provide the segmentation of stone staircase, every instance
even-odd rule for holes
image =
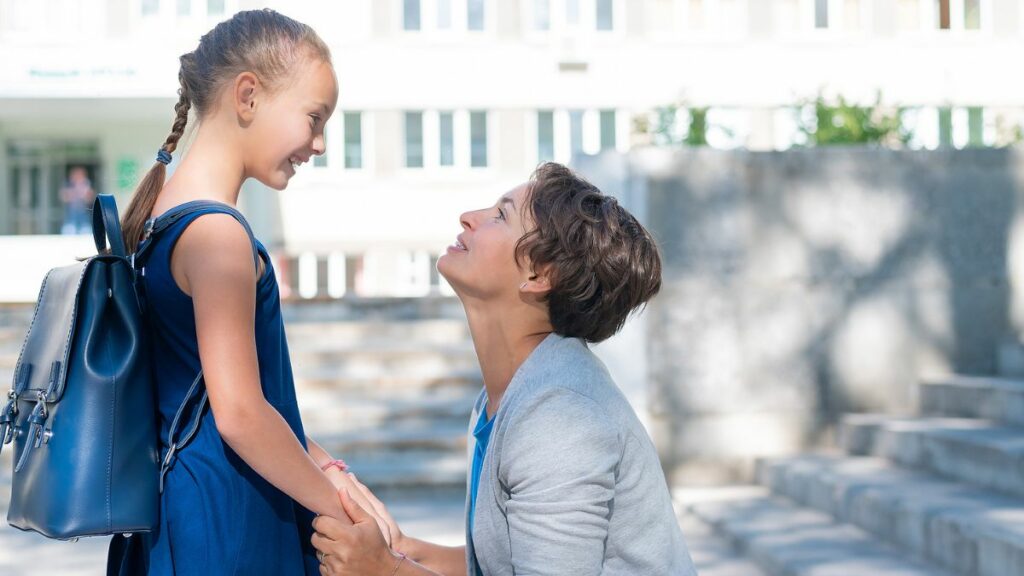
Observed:
[[[464,494],[467,465],[466,439],[470,410],[483,382],[464,317],[459,311],[438,311],[431,317],[404,318],[400,310],[368,310],[358,317],[321,315],[318,320],[291,317],[286,324],[300,407],[307,433],[335,456],[346,460],[361,480],[377,492],[442,491],[452,494]]]
[[[409,498],[440,493],[451,498],[464,495],[467,464],[466,439],[469,415],[482,380],[461,306],[452,298],[286,303],[284,313],[298,397],[306,432],[336,457],[345,459],[363,482],[386,497]],[[0,309],[0,386],[9,387],[20,346],[31,317],[32,308],[14,306]],[[0,459],[0,507],[6,508],[11,471],[10,450],[5,450]]]
[[[757,464],[757,486],[693,491],[680,490],[676,495],[684,520],[700,522],[769,574],[793,576],[858,575],[916,575],[1019,576],[1024,574],[1024,380],[952,376],[920,383],[920,413],[913,418],[871,414],[848,414],[841,419],[836,449],[820,453],[762,460]]]

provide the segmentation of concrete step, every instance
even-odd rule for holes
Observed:
[[[465,393],[470,390],[479,390],[483,385],[482,375],[478,367],[459,370],[440,370],[428,373],[412,374],[381,374],[365,376],[347,374],[329,370],[309,371],[305,374],[296,375],[295,382],[300,395],[306,391],[317,390],[342,390],[370,395],[401,395],[415,392],[445,394]]]
[[[465,450],[455,453],[443,453],[427,450],[411,450],[401,453],[356,453],[347,457],[342,453],[334,453],[334,456],[343,458],[360,481],[367,485],[376,494],[415,491],[430,491],[465,496],[468,462],[468,458]]]
[[[479,363],[471,346],[459,345],[444,346],[432,345],[403,344],[399,345],[368,345],[348,348],[328,347],[318,350],[299,350],[291,352],[291,361],[296,377],[304,379],[375,378],[415,377],[422,378],[442,376],[457,373],[479,372]]]
[[[894,548],[873,538],[866,532],[854,526],[837,522],[825,513],[800,507],[783,498],[771,495],[766,488],[746,490],[744,495],[686,505],[686,510],[714,528],[716,533],[730,542],[733,547],[755,562],[765,572],[773,576],[947,576],[949,572],[906,557]]]
[[[385,297],[375,298],[349,297],[333,300],[314,300],[310,301],[296,300],[284,302],[282,306],[282,313],[286,323],[316,322],[354,320],[381,320],[464,319],[466,314],[458,298],[447,296],[428,296],[404,298]]]
[[[303,349],[308,346],[349,346],[373,342],[387,342],[431,344],[452,344],[470,341],[470,335],[468,325],[464,319],[425,319],[421,320],[360,320],[325,322],[293,322],[286,324],[286,334],[292,350]]]
[[[344,459],[358,456],[384,454],[398,458],[403,452],[420,451],[430,451],[442,454],[457,454],[466,450],[468,426],[468,421],[460,424],[423,425],[418,423],[407,425],[400,424],[384,428],[372,427],[357,429],[349,429],[342,425],[329,426],[325,425],[307,427],[306,431],[310,436],[332,454]]]
[[[1009,574],[1024,574],[1024,501],[938,478],[929,474],[901,468],[879,458],[854,458],[823,454],[764,460],[758,462],[757,481],[776,493],[870,532],[880,539],[911,551],[918,557],[965,576],[1003,576]]]
[[[299,406],[305,424],[309,427],[320,427],[336,425],[352,428],[387,427],[399,423],[444,424],[459,424],[466,426],[479,391],[474,388],[469,390],[458,389],[451,391],[430,392],[400,395],[391,394],[386,396],[378,393],[366,393],[360,390],[303,390],[298,394]]]
[[[851,414],[843,417],[840,424],[838,443],[848,454],[884,457],[903,465],[926,470],[987,489],[992,489],[1018,496],[1024,496],[1024,429],[1002,425],[985,420],[945,418],[894,418],[886,415],[866,414]]]
[[[693,515],[685,512],[679,516],[680,526],[692,560],[699,576],[768,576],[754,562],[739,555],[726,540],[715,534],[714,529]]]
[[[922,382],[920,388],[920,408],[922,413],[928,415],[986,419],[1018,426],[1024,426],[1024,380],[1002,378],[953,375],[945,377],[930,379]]]

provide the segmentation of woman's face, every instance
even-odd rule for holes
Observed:
[[[524,260],[522,269],[516,262],[514,252],[518,240],[531,229],[533,223],[525,216],[529,211],[524,209],[529,197],[527,184],[523,184],[501,196],[492,206],[462,214],[460,220],[463,230],[456,240],[438,260],[437,269],[460,296],[468,296],[481,299],[492,299],[508,296],[514,297],[518,294],[520,285],[530,277],[528,263]]]

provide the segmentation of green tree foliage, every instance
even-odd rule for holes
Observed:
[[[858,106],[847,102],[844,97],[838,96],[835,102],[831,102],[820,94],[815,101],[805,104],[813,107],[814,115],[798,114],[798,128],[806,137],[808,146],[867,144],[896,147],[907,145],[913,134],[902,126],[901,119],[904,109],[887,110],[880,105],[880,95],[872,106]]]
[[[707,121],[708,107],[689,107],[673,104],[655,109],[651,115],[642,115],[634,118],[634,132],[648,136],[651,144],[658,146],[708,146],[707,135],[709,126]]]

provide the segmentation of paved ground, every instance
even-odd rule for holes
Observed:
[[[33,533],[24,533],[7,525],[5,521],[0,528],[0,576],[99,576],[105,573],[107,538],[93,538],[70,542],[53,541]],[[419,535],[441,544],[456,545],[464,543],[462,518],[464,499],[452,496],[432,496],[413,498],[394,497],[386,501],[405,532],[411,535]],[[5,517],[7,500],[6,495],[1,505]]]

